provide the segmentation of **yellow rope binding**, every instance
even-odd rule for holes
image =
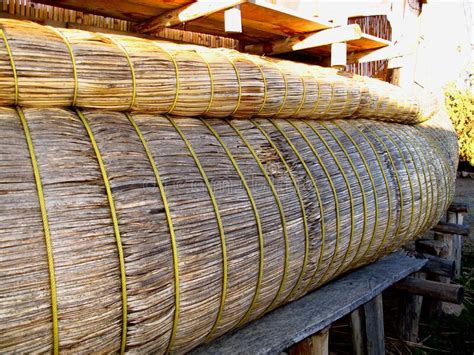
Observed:
[[[363,209],[363,218],[361,238],[360,242],[355,255],[350,263],[344,268],[343,265],[349,255],[351,251],[352,243],[352,239],[353,235],[351,235],[347,249],[342,262],[334,274],[337,274],[341,269],[344,270],[355,260],[363,243],[364,238],[366,233],[367,209],[366,198],[362,182],[359,174],[347,150],[339,139],[336,135],[330,128],[328,125],[321,121],[320,123],[323,128],[329,133],[334,140],[339,146],[343,152],[353,171],[359,186],[361,193]],[[351,212],[354,213],[353,205],[354,201],[352,196],[352,192],[349,193],[350,198],[351,208]],[[355,224],[353,219],[355,214],[352,214],[351,221],[351,227]],[[346,174],[342,173],[344,179]],[[346,185],[350,190],[350,185]],[[338,162],[335,164],[339,164]],[[347,178],[347,182],[349,181]],[[353,231],[351,228],[351,232]]]
[[[73,96],[71,106],[76,106],[78,93],[78,78],[76,62],[72,47],[70,43],[63,33],[58,30],[56,27],[47,26],[57,34],[63,41],[67,48],[70,55],[72,66],[73,71],[74,85]]]
[[[288,238],[286,220],[284,212],[283,206],[280,199],[276,189],[271,179],[256,152],[247,140],[236,126],[230,120],[226,120],[229,125],[236,133],[247,148],[253,157],[268,184],[275,199],[277,205],[282,226],[285,248],[285,252],[283,269],[283,273],[281,282],[276,294],[271,302],[265,309],[261,314],[265,313],[273,307],[277,301],[281,293],[284,288],[286,282],[288,265]]]
[[[233,68],[235,72],[237,80],[238,86],[238,96],[236,105],[232,112],[228,116],[233,116],[238,110],[240,106],[241,102],[242,94],[242,87],[240,75],[237,67],[233,60],[226,54],[222,51],[222,55],[226,58]]]
[[[3,30],[0,29],[0,35],[2,38],[5,44],[6,49],[8,54],[13,74],[14,82],[14,105],[17,106],[19,102],[19,84],[17,72],[14,59],[13,56],[12,51],[7,38]]]
[[[108,39],[119,48],[124,55],[127,61],[130,68],[131,75],[132,81],[132,97],[128,110],[132,110],[133,106],[135,105],[136,99],[137,88],[136,81],[136,77],[133,63],[127,50],[121,43],[113,38],[114,37],[107,36]]]
[[[335,213],[336,235],[338,236],[340,232],[340,224],[339,205],[337,193],[335,186],[333,182],[330,174],[323,162],[315,147],[311,142],[306,135],[295,123],[290,120],[286,121],[291,124],[298,132],[305,141],[308,146],[317,160],[322,169],[325,174],[332,191],[334,202],[335,209]],[[320,250],[320,253],[317,266],[305,289],[305,292],[309,291],[318,272],[324,255],[325,243],[325,238],[323,238]],[[335,250],[337,250],[339,238],[337,236]]]
[[[210,79],[210,86],[211,90],[210,97],[208,105],[206,109],[202,114],[202,115],[206,115],[210,110],[211,109],[214,98],[214,80],[212,70],[210,64],[198,50],[194,51],[202,60],[206,65],[208,70],[208,74]]]
[[[251,121],[258,129],[266,139],[277,155],[284,166],[289,176],[296,193],[301,212],[305,239],[305,253],[303,258],[303,262],[299,277],[298,277],[297,281],[284,301],[285,302],[296,292],[302,280],[307,263],[309,250],[309,229],[308,227],[306,210],[299,186],[297,181],[290,167],[286,161],[283,155],[272,139],[269,135],[257,121],[251,120]]]
[[[388,213],[387,218],[387,222],[381,242],[377,248],[375,253],[373,253],[368,257],[371,245],[370,243],[365,253],[361,257],[363,260],[366,256],[370,259],[384,246],[386,241],[391,224],[392,220],[392,210],[391,206],[392,202],[391,188],[389,183],[381,160],[374,145],[367,135],[360,129],[350,120],[346,120],[353,128],[357,130],[360,135],[365,139],[371,148],[373,152],[377,162],[384,181],[385,186],[387,194],[387,207]],[[378,219],[376,216],[376,220]],[[378,216],[378,214],[375,215]]]
[[[288,81],[286,76],[284,72],[277,63],[271,62],[277,69],[282,76],[284,82],[285,88],[285,90],[282,102],[279,108],[275,114],[275,116],[278,116],[282,111],[286,103],[288,95]]]
[[[301,101],[297,109],[291,116],[296,116],[301,110],[305,103],[306,99],[306,83],[304,77],[300,75],[300,78],[302,83],[303,89],[303,93]]]
[[[185,144],[194,161],[205,184],[214,209],[214,211],[218,227],[220,238],[222,251],[223,273],[221,297],[220,304],[216,318],[216,319],[212,327],[207,336],[208,340],[217,328],[221,318],[225,303],[227,292],[227,264],[228,266],[227,257],[227,253],[225,237],[223,225],[216,198],[213,191],[212,186],[203,168],[197,155],[188,139],[186,137],[184,133],[170,116],[166,115],[166,117],[171,124],[175,129]]]
[[[247,53],[246,58],[254,64],[259,70],[261,74],[264,85],[264,95],[262,103],[260,108],[257,112],[256,115],[259,115],[263,109],[266,103],[268,94],[267,86],[267,82],[266,77],[262,68],[260,64],[256,61],[249,55]]]
[[[264,243],[262,227],[257,205],[254,198],[251,190],[238,164],[230,150],[221,137],[211,125],[203,119],[201,119],[202,123],[205,125],[218,141],[226,153],[239,177],[246,192],[252,208],[255,218],[258,237],[259,251],[259,268],[256,289],[249,307],[240,320],[236,325],[237,327],[244,323],[253,309],[260,293],[261,285],[263,279],[264,263]]]
[[[152,42],[166,54],[168,55],[173,64],[175,70],[176,84],[176,91],[175,96],[172,103],[166,113],[168,113],[167,114],[172,112],[176,106],[178,101],[180,88],[180,84],[179,79],[180,81],[179,73],[179,69],[177,61],[175,59],[172,54],[158,43],[155,41]]]
[[[53,327],[53,354],[58,354],[59,350],[59,342],[58,319],[57,303],[56,280],[55,275],[53,251],[46,205],[40,173],[36,157],[34,146],[26,119],[21,108],[17,107],[16,109],[23,128],[27,144],[32,165],[37,192],[43,226],[47,257],[49,274],[51,301],[51,310]]]
[[[401,158],[402,163],[408,178],[408,180],[411,196],[411,208],[410,219],[406,234],[404,238],[402,238],[398,244],[399,245],[395,244],[395,249],[402,245],[407,241],[407,239],[410,235],[410,230],[412,227],[414,215],[414,200],[415,198],[411,179],[405,157],[402,150],[398,144],[380,125],[379,128],[395,146]],[[401,202],[403,205],[403,200]]]
[[[312,69],[310,72],[312,77],[316,80],[317,87],[318,93],[314,106],[314,108],[313,108],[308,116],[309,117],[311,118],[316,111],[319,106],[320,99],[321,95],[321,90],[320,83],[318,77],[314,75]]]
[[[323,116],[324,116],[329,112],[332,107],[334,98],[334,82],[331,81],[330,83],[331,89],[331,94],[330,99],[326,108],[322,115]]]
[[[379,142],[384,148],[386,153],[394,172],[395,178],[399,192],[400,196],[400,207],[399,220],[392,240],[388,249],[391,253],[395,247],[402,225],[403,221],[404,209],[403,203],[404,199],[402,186],[395,163],[393,159],[390,151],[384,140],[372,129],[370,124],[367,124],[366,127],[370,132],[373,138]],[[377,254],[381,248],[385,245],[384,241],[379,247],[376,252]]]
[[[141,142],[155,176],[155,179],[160,191],[167,222],[170,234],[170,239],[172,251],[174,274],[175,307],[173,319],[173,324],[168,344],[165,353],[169,353],[174,343],[176,334],[179,316],[180,304],[179,270],[177,246],[175,233],[173,224],[169,205],[164,186],[161,179],[158,168],[146,141],[146,140],[136,122],[129,113],[124,113],[135,130]]]
[[[420,196],[420,213],[422,213],[423,207],[423,196],[420,176],[417,165],[419,164],[415,164],[415,159],[413,154],[406,144],[402,141],[401,142],[401,143],[406,149],[407,150],[412,163],[415,169],[418,184],[418,188]],[[415,226],[414,233],[412,234],[416,235],[419,230],[420,226],[421,218],[418,218]],[[407,234],[407,238],[406,238],[405,242],[409,240],[410,234]],[[412,203],[412,207],[414,210],[414,199],[413,197]],[[388,128],[389,132],[394,132],[389,128]],[[403,132],[403,129],[399,131]],[[407,169],[407,173],[408,175],[408,171]],[[406,133],[405,136],[406,138]],[[426,217],[426,212],[425,215]]]
[[[343,266],[349,252],[352,243],[354,232],[354,208],[352,192],[349,181],[337,157],[329,145],[320,132],[316,129],[306,120],[302,121],[310,127],[313,132],[317,135],[320,140],[324,145],[330,154],[338,168],[344,180],[346,185],[347,191],[349,195],[351,221],[349,242],[347,250],[344,255],[343,259],[336,272],[333,272],[333,275]],[[318,282],[318,284],[324,283],[333,264],[335,260],[338,253],[338,250],[340,234],[341,233],[337,232],[335,250],[332,257],[329,265],[324,274],[323,274]]]
[[[361,158],[362,162],[369,177],[371,183],[374,201],[375,214],[374,218],[375,218],[373,227],[372,231],[372,235],[367,248],[363,255],[360,259],[363,259],[367,252],[371,247],[376,237],[376,231],[377,229],[379,216],[378,212],[378,202],[375,183],[372,175],[371,170],[364,155],[358,145],[355,141],[340,124],[337,123],[337,119],[331,122],[348,138],[355,148]],[[364,226],[362,235],[365,235],[365,221],[367,220],[366,213],[366,204],[364,194],[362,191],[364,210]],[[362,246],[362,240],[353,259],[353,261],[357,261],[357,258]],[[362,190],[362,185],[359,179],[360,184],[359,185]],[[353,165],[352,161],[350,165]],[[358,176],[358,173],[355,174]]]
[[[127,297],[126,274],[123,250],[117,215],[114,202],[111,188],[105,166],[98,146],[93,133],[86,119],[81,111],[77,107],[76,110],[78,116],[82,122],[91,142],[92,147],[96,156],[103,180],[110,209],[114,232],[116,240],[120,271],[122,300],[122,325],[121,346],[120,350],[121,354],[124,354],[126,345],[127,323]]]
[[[320,256],[322,252],[322,248],[324,248],[325,234],[324,209],[319,189],[315,180],[309,168],[301,155],[298,151],[296,147],[285,132],[280,127],[275,120],[269,120],[284,138],[295,154],[302,165],[305,171],[311,182],[317,198],[319,206],[320,212],[321,240],[322,238],[320,253]],[[290,300],[293,295],[298,289],[304,275],[304,271],[307,265],[309,254],[309,233],[304,232],[307,238],[305,240],[305,253],[301,272],[297,282],[285,301]],[[319,262],[317,267],[319,267]]]

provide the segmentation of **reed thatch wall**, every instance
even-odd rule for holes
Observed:
[[[56,108],[0,108],[0,348],[2,352],[50,352],[57,346],[60,351],[115,352],[122,350],[133,352],[182,352],[234,328],[300,296],[344,272],[385,255],[434,225],[452,199],[457,159],[456,135],[443,113],[422,124],[412,126],[361,119],[332,121],[268,119],[242,120],[179,118],[153,113],[131,113],[87,110],[78,111]],[[52,89],[51,101],[61,93]],[[31,161],[37,161],[36,177]],[[52,243],[45,249],[45,237]]]
[[[19,105],[33,107],[75,106],[116,110],[146,110],[185,116],[232,117],[247,118],[253,117],[302,118],[340,118],[354,116],[407,123],[421,122],[431,117],[437,109],[435,102],[421,102],[424,97],[415,97],[388,83],[320,67],[248,55],[225,49],[209,49],[203,47],[162,42],[139,38],[95,33],[69,29],[57,29],[32,23],[5,19],[0,21],[0,105]]]

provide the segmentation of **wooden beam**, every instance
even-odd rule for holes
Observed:
[[[366,352],[365,347],[365,339],[366,339],[364,326],[365,324],[364,322],[363,307],[359,307],[350,314],[350,321],[351,335],[353,350],[354,355],[365,355]]]
[[[317,32],[307,33],[296,36],[289,37],[284,39],[267,42],[248,45],[245,47],[245,51],[255,54],[263,55],[261,54],[271,55],[306,49],[321,46],[332,44],[332,43],[343,42],[351,40],[360,39],[363,34],[359,25],[353,24],[354,25],[341,26],[323,30]]]
[[[465,225],[461,225],[453,223],[449,223],[439,222],[437,225],[432,228],[433,231],[445,234],[454,235],[468,236],[470,231],[469,227]]]
[[[194,20],[198,18],[228,9],[246,2],[246,0],[221,0],[217,1],[209,0],[201,0],[174,10],[170,10],[150,20],[141,23],[135,26],[135,31],[143,33],[149,33],[165,27],[171,27],[176,25]]]
[[[419,321],[420,319],[423,301],[423,296],[412,294],[404,293],[400,300],[400,306],[399,331],[399,335],[402,340],[408,341],[414,343],[418,343],[419,327]],[[426,279],[426,274],[422,272],[414,273],[412,278]]]
[[[412,277],[408,277],[393,285],[392,287],[397,290],[413,294],[420,295],[443,301],[457,304],[461,304],[463,302],[464,294],[464,289],[461,285],[449,284],[439,282],[420,279]]]
[[[329,331],[330,327],[328,327],[311,336],[306,338],[288,349],[288,355],[329,355],[329,349],[328,347],[329,343]]]
[[[428,259],[428,261],[425,265],[422,270],[430,274],[451,278],[455,275],[456,265],[454,260],[450,260],[431,255],[422,253],[418,253],[417,255],[424,258]]]

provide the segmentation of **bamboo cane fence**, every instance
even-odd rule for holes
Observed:
[[[25,21],[2,19],[0,23],[0,106],[20,105],[26,107],[58,107],[73,106],[123,111],[136,110],[184,116],[226,117],[247,118],[258,117],[322,119],[351,117],[355,116],[404,123],[416,123],[429,119],[437,109],[436,103],[421,105],[423,98],[407,94],[400,88],[378,80],[339,72],[332,69],[254,56],[227,49],[212,49],[190,45],[182,45],[133,37],[96,33],[70,29],[58,29]]]

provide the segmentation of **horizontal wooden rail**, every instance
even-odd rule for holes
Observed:
[[[443,301],[458,304],[462,304],[464,297],[464,288],[459,285],[449,284],[412,277],[408,277],[393,285],[392,287],[397,290],[413,294],[420,295]]]

